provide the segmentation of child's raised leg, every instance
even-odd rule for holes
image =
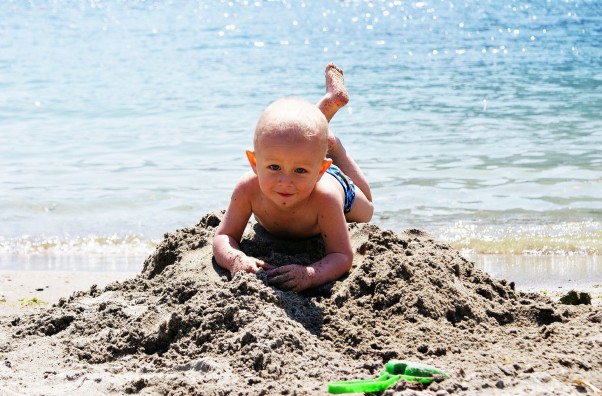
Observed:
[[[349,176],[356,186],[356,199],[351,211],[346,216],[348,221],[367,222],[371,219],[373,212],[373,208],[371,192],[369,185],[365,176],[357,164],[346,150],[339,139],[329,129],[329,143],[328,156],[332,159],[334,164],[340,168],[347,176]],[[326,93],[317,105],[329,122],[340,108],[344,107],[349,102],[349,96],[344,84],[343,71],[331,62],[326,67]]]
[[[317,106],[325,116],[329,123],[339,109],[343,107],[348,103],[349,99],[348,93],[344,84],[343,71],[333,63],[329,63],[326,67],[325,71],[326,81],[326,93],[317,104]]]

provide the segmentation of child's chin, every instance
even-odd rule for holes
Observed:
[[[276,198],[274,202],[279,206],[285,208],[283,207],[288,207],[296,205],[300,200],[297,196],[293,195],[285,196],[279,194]]]

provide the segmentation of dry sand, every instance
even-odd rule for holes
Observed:
[[[491,278],[447,245],[416,229],[397,234],[371,225],[350,225],[352,241],[356,251],[353,269],[346,278],[305,294],[280,291],[266,285],[264,275],[239,274],[232,280],[212,262],[211,240],[221,215],[208,214],[195,226],[167,234],[136,277],[78,291],[48,307],[3,311],[0,328],[0,389],[2,394],[122,394],[283,395],[326,394],[328,381],[375,378],[388,360],[397,359],[422,362],[445,370],[452,378],[424,387],[401,381],[383,393],[388,395],[573,394],[597,394],[602,385],[602,306],[558,304],[544,296],[516,291],[512,283]],[[244,251],[273,263],[310,263],[324,253],[320,239],[298,242],[273,240],[257,227],[250,229],[240,246]]]

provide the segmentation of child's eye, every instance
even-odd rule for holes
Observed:
[[[274,171],[280,170],[280,166],[278,165],[272,164],[271,166],[270,164],[268,168],[271,170],[275,170]]]
[[[300,174],[308,172],[305,169],[301,168],[296,168],[295,171],[296,173],[300,173]]]

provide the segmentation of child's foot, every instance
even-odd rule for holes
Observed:
[[[348,103],[349,99],[348,93],[344,84],[343,71],[333,63],[329,63],[326,67],[325,71],[326,79],[326,93],[322,99],[318,102],[317,106],[325,116],[328,122],[330,121],[339,109],[343,107]]]

